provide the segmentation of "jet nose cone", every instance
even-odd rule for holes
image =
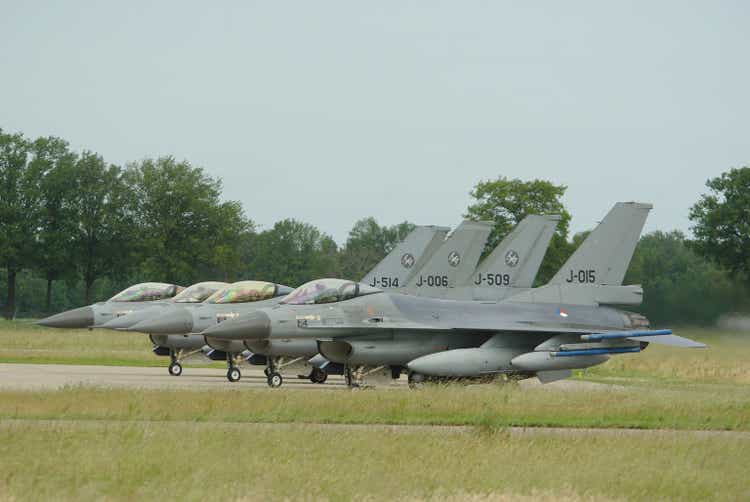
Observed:
[[[128,328],[128,331],[135,331],[153,334],[182,334],[192,332],[193,326],[193,319],[192,314],[185,309],[178,310],[169,312],[157,317],[146,319],[135,324]]]
[[[253,339],[265,339],[270,336],[271,326],[270,318],[266,313],[258,311],[243,316],[239,318],[222,322],[203,331],[202,334],[209,337],[234,340],[240,339],[244,340]]]
[[[89,306],[85,306],[57,314],[38,321],[35,323],[42,326],[60,328],[86,328],[94,325],[94,313],[93,308]]]

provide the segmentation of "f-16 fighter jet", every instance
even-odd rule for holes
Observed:
[[[275,305],[287,294],[292,291],[291,287],[262,281],[240,281],[226,287],[194,308],[182,308],[178,305],[158,311],[151,316],[128,327],[127,331],[149,333],[157,354],[169,355],[171,359],[169,370],[170,374],[176,376],[182,373],[182,360],[190,355],[204,350],[207,343],[209,348],[207,355],[213,360],[227,360],[227,380],[234,382],[241,378],[241,370],[236,366],[240,356],[246,353],[251,356],[241,342],[233,340],[206,340],[199,333],[203,330],[219,323],[262,308]],[[366,280],[379,281],[386,287],[396,287],[408,280],[413,273],[421,268],[425,258],[431,256],[444,239],[449,229],[443,227],[419,226],[366,276]],[[310,378],[315,381],[325,380],[326,372],[318,371],[311,374]],[[486,224],[482,229],[484,239],[490,233]],[[252,364],[258,357],[249,359]]]
[[[516,379],[536,376],[543,382],[566,378],[571,370],[602,364],[613,354],[640,352],[652,343],[701,348],[705,345],[672,334],[670,330],[650,330],[648,322],[643,316],[611,307],[606,304],[638,304],[642,290],[636,286],[620,286],[651,205],[622,202],[616,205],[547,286],[522,292],[503,301],[477,301],[436,299],[383,291],[370,285],[337,279],[317,280],[299,287],[274,308],[260,310],[244,318],[208,330],[205,335],[241,339],[253,351],[266,354],[279,353],[284,345],[315,344],[318,352],[329,361],[346,365],[349,384],[357,385],[371,368],[390,368],[395,376],[407,367],[410,383],[416,384],[430,377],[473,377],[504,374]],[[269,386],[280,386],[281,378],[270,359]]]
[[[140,283],[132,286],[114,296],[105,302],[101,302],[60,313],[38,321],[37,324],[42,326],[60,328],[79,328],[99,327],[116,318],[130,313],[134,311],[148,308],[158,303],[165,303],[180,293],[193,294],[194,291],[182,291],[186,288],[172,284],[158,283]]]
[[[128,311],[120,311],[116,317],[109,321],[97,327],[120,330],[128,328],[142,321],[162,314],[167,312],[171,309],[194,308],[201,304],[218,291],[226,288],[230,284],[223,282],[212,281],[208,282],[202,282],[191,285],[179,294],[167,301],[162,301],[150,303],[143,308],[126,313]]]
[[[391,291],[410,295],[438,298],[466,298],[473,299],[475,295],[501,299],[514,292],[525,291],[531,287],[559,218],[555,216],[528,216],[513,230],[477,269],[477,263],[489,232],[488,223],[463,222],[434,254],[421,270],[415,273],[405,286]],[[294,339],[257,339],[252,333],[256,320],[255,316],[249,315],[213,327],[203,332],[207,340],[242,341],[247,348],[257,356],[264,356],[267,365],[266,372],[270,386],[279,387],[283,381],[280,370],[290,364],[307,361],[314,366],[311,375],[320,370],[343,372],[343,364],[332,365],[324,356],[318,354],[318,342],[312,337],[298,337]],[[301,298],[320,298],[309,300],[313,304],[327,303],[329,294],[331,303],[339,302],[336,289],[328,286],[338,281],[334,279],[311,282],[283,300],[281,304],[290,305],[302,302]],[[491,285],[479,288],[472,286],[480,277],[492,277]],[[375,280],[362,284],[362,290],[382,291]],[[400,372],[400,368],[394,367],[394,372]]]

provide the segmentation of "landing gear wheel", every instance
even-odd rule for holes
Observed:
[[[268,378],[270,376],[271,372],[270,368],[266,367],[263,371],[266,377]]]
[[[227,373],[227,377],[228,381],[232,382],[236,382],[240,380],[241,376],[241,373],[239,369],[240,368],[234,367],[228,369]]]
[[[328,374],[323,370],[319,369],[321,368],[314,367],[310,373],[309,378],[312,383],[320,384],[324,383],[327,379]]]
[[[277,372],[270,372],[267,380],[269,387],[273,388],[277,388],[281,386],[283,382],[283,379],[281,374]]]
[[[346,366],[344,370],[344,377],[346,385],[350,388],[358,388],[359,386],[354,377],[353,372],[350,366]]]
[[[183,368],[179,362],[173,361],[169,366],[168,370],[170,375],[175,376],[180,376],[182,372]]]
[[[426,378],[424,374],[413,372],[408,373],[408,381],[409,387],[414,388],[418,388],[422,386],[426,380]]]

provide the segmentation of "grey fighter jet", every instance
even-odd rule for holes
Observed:
[[[286,286],[260,281],[243,281],[233,284],[211,297],[194,309],[180,308],[176,305],[167,310],[162,311],[127,328],[127,330],[148,333],[155,346],[163,350],[171,359],[169,374],[176,376],[182,373],[181,361],[186,357],[202,350],[206,344],[211,348],[207,354],[213,360],[227,360],[227,380],[234,382],[241,378],[241,372],[237,366],[238,358],[248,351],[242,343],[234,340],[207,340],[198,333],[216,324],[255,310],[277,304],[292,289]],[[419,226],[400,243],[367,275],[366,279],[382,284],[384,288],[395,287],[407,281],[415,271],[420,269],[424,260],[433,254],[449,230],[445,227]],[[325,380],[327,375],[321,371],[311,373],[310,378],[315,381]],[[263,358],[253,357],[252,353],[249,362],[264,362]]]
[[[499,298],[505,297],[509,291],[524,291],[531,286],[559,218],[555,216],[528,216],[512,233],[507,236],[478,268],[476,266],[492,224],[479,222],[464,222],[456,230],[403,288],[393,289],[393,291],[417,296],[436,297],[471,297],[470,285],[480,277],[491,276],[493,287],[497,278],[497,288],[492,287],[486,292],[484,288],[476,289],[484,294]],[[273,387],[281,385],[283,379],[279,370],[291,363],[307,360],[314,367],[312,374],[319,370],[331,371],[331,362],[318,353],[318,343],[312,338],[272,340],[260,340],[244,336],[247,321],[252,329],[255,317],[242,317],[204,331],[205,339],[244,340],[244,345],[255,354],[266,356],[268,383]],[[320,283],[313,283],[312,289],[320,287]],[[370,282],[368,287],[375,288],[375,282]],[[343,373],[343,364],[337,365]]]
[[[651,342],[691,347],[704,346],[665,331],[651,331],[644,316],[609,307],[606,303],[631,304],[640,302],[640,287],[620,285],[650,206],[642,204],[620,203],[615,206],[548,286],[526,291],[501,302],[432,299],[382,291],[369,285],[334,279],[314,281],[297,289],[273,309],[264,309],[242,319],[210,329],[205,335],[245,340],[246,346],[259,353],[280,353],[284,347],[314,343],[321,355],[329,360],[358,370],[348,379],[352,384],[360,382],[366,368],[391,368],[394,376],[407,367],[410,381],[415,383],[427,377],[469,377],[504,374],[517,378],[537,376],[544,382],[567,377],[571,368],[583,368],[604,362],[613,354],[641,351]],[[280,386],[282,376],[271,366],[268,385]]]
[[[136,324],[141,321],[163,314],[174,308],[193,308],[199,305],[212,295],[218,291],[230,285],[228,283],[215,281],[208,281],[194,284],[185,289],[180,293],[167,301],[162,301],[150,303],[144,308],[132,311],[124,315],[120,315],[105,323],[96,327],[118,330],[124,330]]]
[[[101,302],[60,313],[38,321],[37,324],[42,326],[60,328],[79,328],[99,327],[117,317],[126,315],[134,311],[145,309],[154,305],[158,302],[167,302],[185,289],[179,285],[160,283],[140,283],[132,286],[114,296],[105,302]]]

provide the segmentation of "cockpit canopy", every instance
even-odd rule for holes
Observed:
[[[178,303],[201,303],[218,291],[230,285],[228,283],[220,282],[201,282],[190,286],[173,298],[173,302]]]
[[[184,290],[184,287],[172,284],[160,283],[141,283],[132,286],[124,290],[107,301],[114,302],[141,302],[163,300],[171,298]]]
[[[241,281],[232,284],[216,292],[207,299],[205,303],[221,304],[244,303],[266,300],[272,298],[289,294],[293,290],[290,287],[262,281]]]
[[[346,280],[338,279],[319,279],[307,283],[297,288],[280,303],[288,305],[307,305],[333,303],[348,300],[357,297],[382,292],[380,290],[364,284]]]

